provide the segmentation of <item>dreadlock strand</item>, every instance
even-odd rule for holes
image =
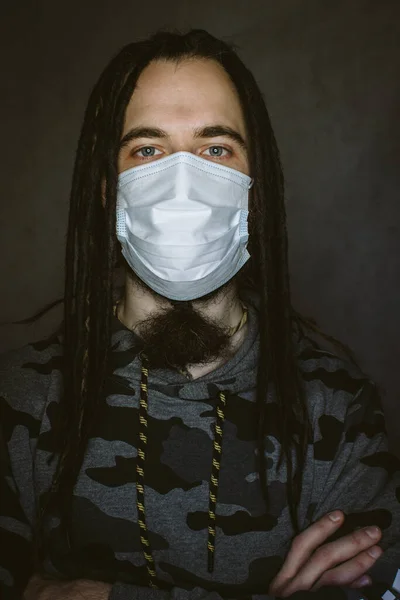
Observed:
[[[70,365],[72,374],[71,399],[75,398],[75,411],[70,411],[70,426],[66,430],[76,432],[71,441],[65,442],[60,456],[58,472],[58,496],[65,523],[69,522],[70,503],[72,490],[83,461],[93,419],[100,401],[105,378],[110,344],[113,284],[113,272],[116,251],[115,236],[115,209],[117,170],[116,164],[117,151],[126,105],[131,94],[129,94],[120,108],[120,114],[110,121],[117,120],[114,144],[108,131],[93,132],[94,144],[87,146],[93,154],[106,154],[104,147],[104,139],[109,143],[108,149],[115,159],[107,161],[105,171],[105,207],[101,207],[102,188],[101,181],[103,177],[99,160],[96,169],[91,169],[86,192],[77,212],[78,221],[75,225],[77,232],[77,248],[79,257],[75,282],[76,293],[75,314],[77,335],[75,348],[81,350],[74,353]],[[93,234],[87,235],[84,227],[78,225],[91,222]],[[110,103],[113,118],[117,101]],[[100,102],[96,107],[96,118],[100,117]],[[90,327],[91,319],[95,325]],[[104,77],[103,84],[108,80]]]
[[[262,214],[261,220],[255,220],[256,226],[253,232],[257,239],[256,252],[259,259],[259,290],[261,298],[260,309],[260,365],[267,364],[274,383],[280,415],[278,426],[280,425],[281,461],[285,453],[287,459],[289,484],[288,489],[290,513],[294,528],[298,527],[296,515],[293,509],[293,492],[290,481],[292,470],[290,447],[292,442],[289,424],[291,405],[294,400],[293,395],[287,385],[288,375],[291,371],[288,356],[292,347],[291,332],[284,320],[290,305],[289,291],[285,286],[285,282],[288,277],[282,245],[286,232],[284,228],[285,216],[284,207],[283,184],[279,156],[267,113],[261,108],[260,95],[255,94],[251,101],[252,106],[259,104],[262,120],[256,108],[249,117],[255,115],[258,123],[269,142],[265,153],[265,147],[256,148],[252,157],[254,172],[258,173],[268,166],[268,171],[265,178],[257,183],[255,193],[259,192],[259,199],[254,202]],[[268,377],[265,369],[261,368],[258,373],[257,388],[257,400],[259,411],[259,426],[258,445],[260,457],[260,480],[263,487],[266,506],[268,506],[264,444],[265,404],[268,391]],[[246,81],[247,74],[241,74],[245,89],[255,88]],[[276,244],[281,241],[281,248]]]
[[[262,365],[261,360],[265,356],[267,368],[258,367],[257,374],[257,381],[256,400],[258,411],[258,424],[257,443],[259,458],[259,474],[261,487],[266,509],[268,512],[269,505],[267,463],[265,453],[265,430],[266,396],[268,392],[269,377],[272,370],[271,355],[271,350],[268,329],[268,309],[261,309],[268,306],[268,301],[267,288],[265,280],[265,272],[261,271],[259,274],[261,281],[261,295],[261,308],[259,316],[260,346],[260,365]],[[260,245],[259,249],[262,254],[266,254],[266,248]]]
[[[296,402],[296,390],[293,384],[298,376],[293,359],[293,347],[291,323],[288,317],[291,313],[289,280],[287,264],[287,234],[285,225],[286,219],[284,201],[283,179],[278,151],[268,116],[265,114],[264,133],[269,136],[268,150],[270,154],[261,159],[271,166],[266,179],[267,189],[263,190],[262,196],[267,207],[267,212],[262,220],[265,229],[260,232],[260,244],[258,250],[263,247],[263,241],[267,240],[268,253],[260,256],[261,269],[265,276],[261,279],[263,287],[267,287],[267,305],[264,309],[268,316],[269,344],[271,348],[269,354],[280,414],[279,424],[280,428],[281,450],[278,468],[285,454],[287,466],[288,494],[290,514],[294,529],[299,529],[295,505],[301,491],[292,488],[292,475],[293,469],[291,451],[293,443],[293,431],[291,427],[293,406]],[[261,349],[259,361],[263,364],[263,353]]]
[[[284,328],[285,323],[281,316],[281,307],[285,305],[286,298],[281,284],[282,276],[281,270],[285,267],[281,250],[276,243],[282,239],[283,233],[281,229],[282,220],[281,215],[283,208],[283,191],[280,174],[281,169],[278,155],[269,121],[266,116],[264,127],[270,137],[268,148],[271,152],[266,156],[262,156],[261,160],[270,165],[270,170],[266,179],[266,189],[262,190],[261,194],[266,203],[260,205],[265,207],[265,213],[260,223],[261,227],[258,231],[259,239],[258,250],[260,254],[260,281],[263,301],[261,305],[262,316],[266,315],[266,322],[264,326],[260,320],[260,330],[267,334],[268,350],[260,346],[260,365],[269,362],[277,399],[278,407],[281,451],[280,460],[286,455],[288,466],[288,479],[290,487],[291,465],[291,457],[287,451],[291,441],[288,429],[288,413],[290,408],[284,401],[286,397],[285,390],[286,377],[282,381],[280,365],[286,374],[290,372],[286,357],[285,350],[291,347],[286,344],[287,335]],[[265,412],[265,396],[267,392],[261,378],[259,385],[259,392],[260,404]],[[292,509],[290,514],[295,528],[296,521]],[[291,498],[291,490],[289,486],[289,506]],[[280,349],[284,348],[283,357]],[[265,436],[265,431],[261,434]]]

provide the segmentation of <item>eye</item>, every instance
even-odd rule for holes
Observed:
[[[138,155],[139,158],[151,158],[157,155],[156,152],[161,153],[161,152],[154,147],[152,146],[146,146],[141,148],[134,152],[134,155]]]
[[[210,146],[205,152],[209,152],[208,156],[216,158],[221,158],[223,157],[232,155],[232,152],[226,148],[222,146]]]

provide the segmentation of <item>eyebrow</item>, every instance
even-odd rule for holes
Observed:
[[[234,141],[241,147],[246,150],[247,146],[245,141],[240,133],[231,127],[223,125],[216,124],[194,129],[194,138],[198,139],[220,137],[227,137]],[[144,126],[139,126],[128,131],[122,139],[120,145],[120,150],[130,142],[135,139],[142,138],[152,138],[165,139],[170,137],[167,132],[159,128]]]

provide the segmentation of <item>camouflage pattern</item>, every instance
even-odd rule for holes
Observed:
[[[135,471],[137,453],[140,364],[135,336],[114,317],[112,364],[103,405],[95,418],[92,435],[74,493],[72,526],[69,538],[62,534],[57,515],[48,520],[46,531],[47,554],[42,566],[48,574],[61,578],[89,578],[112,582],[111,600],[126,600],[134,598],[193,600],[200,598],[268,598],[268,585],[280,569],[294,535],[288,512],[285,463],[277,470],[279,451],[278,412],[272,385],[268,393],[265,443],[270,504],[266,513],[257,470],[257,414],[254,393],[258,358],[257,300],[249,295],[249,332],[242,346],[228,363],[195,381],[174,370],[149,370],[148,439],[145,472],[145,503],[147,524],[160,590],[149,588],[137,521]],[[388,452],[383,412],[376,386],[362,372],[307,331],[293,331],[298,361],[304,378],[313,433],[309,446],[298,519],[302,530],[331,510],[342,509],[348,517],[336,537],[371,523],[383,528],[382,555],[370,571],[374,584],[362,591],[330,587],[315,593],[303,592],[293,598],[372,599],[400,598],[400,461]],[[0,597],[4,600],[21,599],[23,589],[32,572],[32,530],[37,499],[49,489],[55,462],[47,464],[55,446],[52,430],[61,391],[62,339],[55,337],[3,355],[1,363],[0,405],[0,444],[1,470],[0,493]],[[216,520],[215,568],[211,574],[207,570],[208,498],[216,404],[220,389],[227,394]]]

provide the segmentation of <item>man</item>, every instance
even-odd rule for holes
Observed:
[[[351,361],[331,351],[312,337],[312,327],[290,307],[284,198],[279,157],[263,99],[252,76],[228,45],[197,29],[185,35],[161,33],[123,49],[103,73],[90,98],[79,145],[72,188],[66,268],[64,333],[4,357],[1,407],[3,454],[0,521],[2,598],[53,599],[206,598],[210,597],[395,598],[400,589],[396,576],[400,561],[399,463],[388,451],[383,416],[375,386]],[[122,249],[126,279],[120,291],[114,278]]]

